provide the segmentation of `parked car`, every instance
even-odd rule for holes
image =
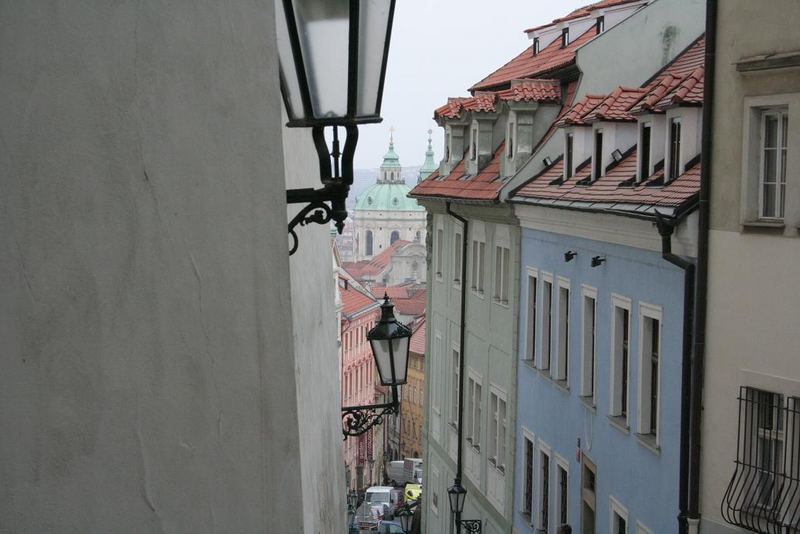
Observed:
[[[393,520],[388,521],[383,521],[379,524],[377,532],[379,534],[404,534],[400,522]]]
[[[365,501],[372,511],[375,518],[379,519],[385,517],[395,510],[396,506],[403,501],[402,491],[396,488],[389,486],[374,486],[367,489],[366,494]]]

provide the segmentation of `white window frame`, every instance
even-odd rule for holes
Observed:
[[[613,496],[609,496],[609,534],[617,534],[617,530],[615,528],[615,514],[625,521],[625,532],[627,533],[630,527],[629,516],[627,509]]]
[[[598,290],[593,287],[582,283],[581,291],[581,396],[590,400],[592,407],[596,402],[596,394],[597,378],[596,374],[597,358],[597,308]],[[591,299],[593,303],[593,312],[592,314],[593,322],[592,326],[587,324],[587,299]],[[591,359],[589,352],[591,348]]]
[[[483,389],[481,376],[471,368],[468,368],[467,376],[468,378],[468,392],[467,390],[468,404],[467,413],[469,416],[467,427],[465,430],[465,439],[479,455],[481,450],[480,444],[482,436],[482,418],[483,414],[482,405]]]
[[[543,370],[549,370],[552,363],[552,352],[554,343],[552,338],[553,306],[554,281],[552,273],[542,272],[541,319],[540,323],[541,327],[540,341],[541,343],[539,368]],[[545,289],[548,283],[550,289],[549,294]]]
[[[553,524],[551,511],[552,507],[552,501],[550,497],[552,486],[551,482],[552,478],[551,473],[552,471],[553,457],[551,448],[539,438],[538,446],[539,452],[539,461],[537,462],[538,482],[537,488],[538,492],[536,522],[535,520],[536,528],[549,533],[549,527]],[[544,456],[548,458],[547,474],[543,468]],[[543,510],[546,514],[548,519],[546,526],[543,520]]]
[[[451,399],[450,400],[450,415],[448,423],[454,430],[458,431],[458,420],[459,398],[460,393],[459,389],[460,361],[461,354],[459,345],[455,343],[451,346],[450,357],[451,367],[449,375],[451,379],[450,388]]]
[[[461,281],[463,254],[463,229],[461,225],[454,225],[454,230],[453,234],[454,238],[453,245],[453,263],[454,267],[453,272],[453,286],[457,289],[461,289],[462,284]]]
[[[521,452],[523,473],[521,478],[520,497],[522,504],[521,510],[524,516],[526,513],[530,519],[530,523],[532,526],[535,515],[535,504],[538,493],[536,490],[537,486],[536,475],[536,459],[537,451],[535,435],[529,430],[523,426],[522,429],[522,447]],[[530,476],[531,491],[530,502],[525,503],[526,476]],[[530,466],[525,465],[526,442],[531,443],[531,459]],[[526,467],[530,468],[526,472]]]
[[[555,454],[555,462],[556,466],[554,479],[555,485],[555,498],[554,502],[557,513],[556,521],[555,525],[565,524],[561,522],[561,511],[562,493],[559,475],[559,469],[563,470],[567,476],[566,506],[567,508],[567,519],[566,524],[569,524],[569,514],[570,510],[569,503],[569,489],[570,485],[569,478],[569,465],[568,461],[558,454]]]
[[[507,127],[506,138],[506,158],[513,161],[515,154],[516,132],[516,122],[514,119],[514,113],[510,111],[509,118]]]
[[[568,387],[569,375],[570,341],[570,310],[571,288],[569,279],[558,275],[556,285],[557,289],[556,294],[556,322],[554,330],[556,334],[555,365],[554,364],[555,374],[550,373],[554,379],[567,382],[566,387]],[[566,292],[566,307],[562,299],[563,292]]]
[[[563,168],[564,172],[563,176],[565,181],[572,177],[574,173],[573,169],[574,167],[575,145],[575,136],[574,131],[570,129],[571,130],[565,130],[564,135],[564,152]]]
[[[681,160],[683,153],[686,149],[684,141],[684,132],[682,116],[680,114],[667,118],[666,125],[667,129],[666,136],[666,156],[664,170],[664,182],[669,183],[678,178],[684,171],[684,167]],[[672,125],[676,123],[679,127],[678,146],[676,155],[672,153]],[[675,175],[671,176],[673,165],[673,159],[677,159],[677,165],[675,169]]]
[[[594,128],[592,132],[591,143],[591,153],[592,161],[591,180],[593,181],[598,180],[605,175],[603,163],[603,158],[605,150],[604,147],[606,142],[609,142],[606,138],[604,128],[600,127],[598,128]],[[599,154],[597,152],[597,134],[601,134],[602,138]]]
[[[472,122],[470,129],[470,161],[477,161],[478,152],[478,148],[479,126],[476,120]]]
[[[639,122],[639,133],[637,149],[637,182],[641,182],[647,179],[652,174],[653,162],[654,128],[653,121],[649,120]],[[648,161],[644,162],[642,161],[643,157],[642,150],[643,146],[644,132],[645,128],[649,129],[649,148]],[[644,169],[642,163],[646,163],[646,167]],[[645,172],[644,174],[642,173],[643,169]]]
[[[788,163],[788,133],[784,131],[783,120],[785,116],[788,129],[788,107],[771,107],[759,109],[759,142],[758,146],[759,160],[758,187],[758,219],[763,220],[770,220],[781,221],[785,218],[787,177],[786,169],[780,155],[781,149],[787,152],[786,163]],[[775,188],[775,215],[765,215],[764,210],[765,205],[764,188],[764,164],[765,156],[766,120],[767,116],[776,116],[778,125],[776,135],[776,155],[775,180],[773,184]],[[781,147],[784,132],[787,136],[787,147]],[[784,192],[780,194],[782,185]],[[781,174],[783,179],[781,182]]]
[[[654,532],[639,521],[637,519],[636,524],[636,534],[654,534]]]
[[[657,424],[655,436],[657,446],[660,442],[661,416],[660,418],[661,386],[660,388],[664,360],[662,351],[663,341],[663,315],[661,306],[639,302],[638,311],[638,353],[639,357],[638,366],[639,370],[638,375],[638,433],[644,435],[652,435],[650,431],[651,415],[651,374],[652,370],[650,354],[645,352],[645,342],[652,339],[646,330],[648,320],[658,321],[658,346],[657,351],[659,362],[656,397],[656,418]]]
[[[622,417],[621,403],[622,376],[621,359],[622,355],[620,350],[618,355],[617,344],[618,334],[616,320],[616,308],[628,310],[627,371],[625,425],[629,426],[631,410],[630,382],[631,370],[631,338],[632,326],[631,299],[617,294],[611,294],[611,323],[610,370],[609,399],[610,403],[609,414],[614,417]]]
[[[508,431],[508,406],[506,393],[494,383],[490,384],[489,407],[489,415],[491,423],[488,436],[489,448],[487,455],[487,461],[492,468],[494,468],[503,475],[505,474],[508,451],[507,443]],[[501,414],[501,402],[504,407]],[[493,404],[496,398],[496,406]]]
[[[510,248],[496,243],[494,256],[495,262],[494,292],[493,301],[498,304],[508,306],[509,290],[510,264]]]
[[[525,328],[526,341],[524,348],[523,360],[529,362],[535,366],[536,362],[537,349],[536,342],[536,335],[538,328],[538,319],[537,312],[538,308],[537,301],[539,289],[538,286],[539,274],[537,269],[526,266],[527,279],[526,320],[526,330]]]
[[[444,228],[441,221],[437,221],[435,233],[434,247],[435,255],[434,259],[435,271],[435,277],[437,281],[442,281],[444,270],[444,240]]]
[[[473,221],[471,225],[470,254],[470,264],[469,268],[471,273],[470,284],[473,294],[484,299],[485,280],[486,272],[486,235],[485,228],[482,222],[478,221]]]

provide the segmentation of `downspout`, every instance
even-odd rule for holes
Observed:
[[[656,225],[662,240],[662,258],[680,268],[684,271],[683,319],[683,334],[681,368],[681,387],[679,465],[679,534],[687,534],[688,526],[687,517],[688,513],[690,440],[692,368],[691,352],[692,354],[695,283],[695,264],[673,253],[671,247],[671,238],[674,232],[676,223],[675,219],[668,219],[656,211]]]
[[[457,458],[455,478],[454,483],[461,486],[463,434],[464,373],[465,352],[466,308],[466,287],[468,224],[468,220],[452,211],[450,202],[446,202],[446,212],[455,219],[462,223],[463,227],[462,232],[462,242],[461,279],[460,325],[459,358],[459,388],[458,411],[457,448]],[[460,513],[457,513],[455,518],[456,524],[456,531],[459,532]]]
[[[701,427],[706,329],[710,212],[710,178],[712,174],[712,144],[714,92],[716,63],[716,35],[718,4],[717,0],[706,0],[706,34],[704,100],[702,123],[701,156],[701,167],[699,203],[697,281],[694,342],[692,374],[691,420],[690,437],[691,446],[688,506],[687,513],[691,532],[697,532],[700,519],[699,501],[700,497]]]

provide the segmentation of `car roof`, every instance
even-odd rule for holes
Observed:
[[[367,489],[367,493],[374,492],[379,492],[390,491],[394,489],[392,486],[374,486]]]

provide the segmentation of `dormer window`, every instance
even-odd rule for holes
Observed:
[[[445,162],[450,161],[450,133],[448,132],[449,133],[445,133],[445,137],[444,148],[445,152],[444,157]]]
[[[677,178],[681,172],[680,157],[681,159],[681,122],[680,118],[672,118],[669,122],[669,152],[668,156],[669,160],[669,165],[667,175],[667,181],[671,181]]]
[[[534,57],[538,54],[540,50],[540,45],[538,36],[533,38],[532,50]]]
[[[602,164],[603,142],[603,129],[599,129],[595,131],[593,164],[593,180],[599,179],[602,175]]]
[[[651,132],[652,130],[651,123],[643,123],[641,130],[641,136],[638,153],[639,153],[639,182],[649,177],[650,173],[651,147]]]
[[[573,171],[574,149],[573,151],[574,139],[574,135],[571,133],[566,134],[565,161],[564,176],[566,180],[572,177]]]
[[[514,156],[514,142],[515,122],[509,122],[508,127],[506,147],[506,152],[507,158],[512,159]]]
[[[471,132],[470,159],[474,161],[477,159],[477,144],[478,130],[477,125],[471,129]]]
[[[569,28],[564,28],[563,30],[562,28],[561,41],[561,48],[566,48],[569,43]]]
[[[605,29],[604,16],[598,16],[596,20],[596,32],[597,34],[601,34],[604,30]]]

